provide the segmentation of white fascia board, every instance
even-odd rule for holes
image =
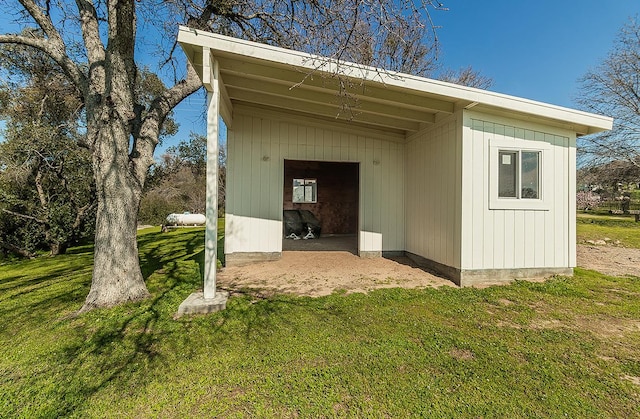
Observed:
[[[578,125],[588,127],[589,130],[588,134],[604,131],[612,129],[613,123],[613,118],[606,116],[591,113],[527,99],[488,91],[481,91],[482,96],[473,101],[486,106],[528,114],[543,118],[566,122],[572,125]],[[470,91],[471,88],[464,88]]]
[[[315,71],[355,78],[382,85],[421,92],[437,96],[453,103],[458,102],[478,103],[486,106],[498,108],[588,127],[590,133],[611,130],[613,123],[613,118],[513,96],[426,78],[346,62],[301,52],[193,29],[182,26],[179,28],[178,41],[182,44],[189,44],[209,47],[214,53],[218,52],[242,56]]]

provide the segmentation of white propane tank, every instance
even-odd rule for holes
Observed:
[[[166,219],[167,225],[183,226],[190,225],[203,225],[206,223],[206,219],[205,215],[201,214],[194,214],[187,212],[181,214],[173,213],[168,215]]]

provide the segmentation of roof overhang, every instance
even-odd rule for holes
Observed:
[[[350,63],[188,28],[180,26],[178,41],[206,87],[210,89],[210,70],[215,68],[221,92],[221,115],[230,126],[234,104],[246,104],[333,119],[346,120],[354,124],[377,128],[407,135],[435,122],[442,117],[464,108],[544,123],[574,131],[580,136],[612,129],[613,118],[460,85]]]

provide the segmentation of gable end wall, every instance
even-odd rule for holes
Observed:
[[[465,111],[463,126],[462,169],[463,176],[462,191],[462,237],[461,270],[527,270],[559,268],[558,272],[569,272],[575,265],[575,157],[576,137],[574,132],[543,125],[482,114],[471,111]],[[543,176],[552,178],[553,190],[542,190],[550,207],[546,210],[514,209],[490,209],[489,167],[496,162],[490,162],[490,141],[495,140],[512,144],[517,147],[520,141],[525,140],[549,144],[550,150],[546,157],[550,159],[543,167],[546,171]]]

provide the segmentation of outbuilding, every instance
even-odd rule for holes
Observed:
[[[612,118],[488,91],[350,63],[181,27],[178,41],[201,78],[208,94],[208,192],[205,286],[204,298],[215,294],[215,269],[218,121],[221,116],[227,128],[227,170],[225,232],[225,257],[228,265],[276,259],[283,253],[283,210],[308,209],[322,224],[322,235],[352,237],[360,257],[378,257],[400,253],[464,286],[479,281],[571,274],[576,264],[576,137],[611,129]]]

